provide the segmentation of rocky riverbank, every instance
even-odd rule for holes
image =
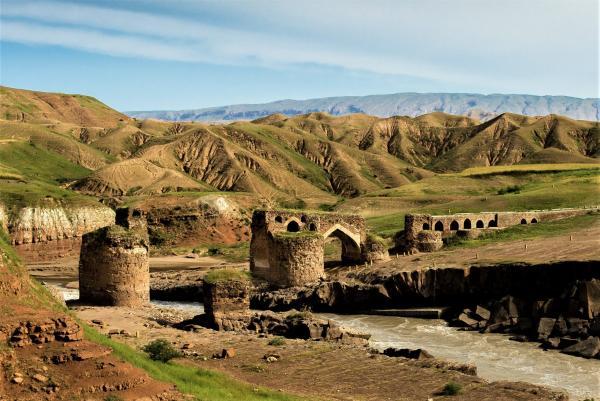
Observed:
[[[483,333],[491,332],[517,334],[510,338],[516,341],[534,341],[541,342],[544,349],[558,349],[567,354],[589,358],[600,358],[600,280],[594,279],[585,281],[578,281],[565,286],[565,290],[557,297],[543,298],[532,296],[515,297],[510,295],[488,302],[485,306],[477,305],[465,308],[450,320],[453,325],[471,330],[477,330]]]

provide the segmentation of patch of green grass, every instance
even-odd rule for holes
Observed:
[[[222,281],[247,281],[251,278],[249,272],[240,270],[230,269],[224,269],[212,270],[204,276],[204,281],[210,283],[216,283]]]
[[[300,238],[313,238],[320,237],[323,235],[315,231],[306,231],[302,230],[304,231],[290,232],[285,231],[274,233],[274,237],[277,238],[285,239]]]
[[[165,363],[152,360],[144,354],[135,350],[124,344],[112,340],[83,324],[86,338],[96,343],[112,348],[115,356],[147,372],[152,378],[161,381],[175,384],[179,391],[194,396],[199,400],[208,401],[235,401],[239,400],[252,401],[300,401],[302,398],[247,384],[236,380],[222,373],[194,367],[180,365],[173,362]]]
[[[475,239],[469,239],[456,237],[451,237],[447,239],[447,248],[470,248],[505,241],[529,239],[556,236],[584,227],[589,227],[595,225],[600,224],[600,214],[595,213],[591,213],[585,215],[547,222],[540,222],[535,224],[519,225],[514,226],[504,229],[490,231]]]
[[[452,396],[457,395],[462,391],[462,385],[458,383],[454,382],[448,382],[444,387],[441,392],[441,395],[448,395]]]
[[[278,201],[278,203],[282,208],[286,209],[303,210],[305,209],[307,205],[305,201],[301,199],[297,198],[296,199],[290,200],[282,199]]]
[[[272,339],[268,342],[268,345],[273,346],[281,346],[285,345],[285,340],[283,337],[279,337],[279,336]]]
[[[0,202],[9,207],[20,208],[26,206],[36,206],[44,204],[50,200],[55,200],[69,205],[80,204],[91,204],[96,202],[91,198],[61,187],[62,183],[78,179],[87,176],[90,171],[85,168],[71,162],[57,154],[25,141],[14,141],[0,144],[0,159],[4,165],[10,166],[10,173],[13,177],[3,175],[1,179]],[[18,176],[18,181],[14,178]]]
[[[88,175],[90,170],[69,161],[65,158],[55,153],[49,151],[32,143],[20,141],[5,143],[0,145],[0,159],[2,163],[9,166],[25,177],[49,183],[59,183],[82,178]]]

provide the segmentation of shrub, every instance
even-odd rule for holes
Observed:
[[[503,188],[497,191],[498,195],[502,195],[510,193],[514,193],[518,194],[521,190],[523,188],[517,185],[512,185],[514,186],[509,186],[505,188]]]
[[[268,342],[268,345],[275,346],[281,346],[285,344],[285,339],[282,337],[275,337]]]
[[[460,393],[462,389],[462,385],[458,383],[454,382],[448,382],[444,387],[441,393],[443,395],[452,395],[450,396],[456,395]]]
[[[114,395],[109,395],[103,399],[105,400],[103,401],[125,401],[120,396],[116,395],[112,394]]]
[[[305,201],[297,198],[298,199],[288,200],[279,200],[279,205],[285,209],[294,209],[301,210],[305,209],[307,205]]]
[[[166,362],[174,358],[180,357],[181,353],[170,344],[167,340],[163,339],[157,339],[146,345],[142,350],[149,354],[150,359],[157,361]]]
[[[213,256],[217,255],[221,253],[220,249],[215,247],[212,247],[208,249],[207,253],[209,256]]]

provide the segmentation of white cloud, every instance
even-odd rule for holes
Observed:
[[[464,77],[455,76],[434,66],[425,65],[394,54],[373,55],[338,50],[326,42],[316,43],[295,38],[288,38],[262,33],[224,28],[187,20],[153,15],[144,13],[65,3],[16,3],[8,2],[2,10],[3,16],[26,18],[54,25],[43,25],[39,23],[5,21],[2,28],[2,38],[6,40],[56,45],[120,56],[146,57],[156,59],[236,64],[245,63],[273,66],[298,63],[314,63],[386,74],[400,74],[428,78],[468,79]]]
[[[404,75],[474,86],[491,85],[496,88],[511,88],[528,85],[534,72],[538,87],[549,80],[583,80],[598,72],[598,56],[594,41],[589,39],[589,27],[580,10],[573,10],[557,0],[537,1],[520,8],[516,2],[487,2],[480,0],[461,0],[462,7],[457,7],[455,2],[436,1],[412,2],[311,2],[301,3],[255,1],[251,4],[240,2],[202,2],[203,7],[230,17],[230,21],[221,21],[217,24],[191,18],[202,15],[201,9],[185,18],[112,8],[51,1],[41,2],[4,0],[0,11],[2,15],[1,38],[7,41],[54,45],[119,56],[220,64],[255,65],[278,67],[294,64],[319,64],[389,75]],[[559,22],[569,23],[569,29],[544,29]],[[547,56],[555,53],[557,46],[561,48],[562,57],[556,57],[548,64]],[[584,70],[574,68],[570,59],[581,59]],[[533,13],[542,3],[550,6]],[[178,3],[193,9],[193,3]],[[580,0],[589,7],[589,0]]]

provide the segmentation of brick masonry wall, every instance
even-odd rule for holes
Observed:
[[[309,236],[302,234],[286,234],[284,235],[275,235],[271,240],[271,244],[269,256],[270,267],[265,278],[273,284],[285,287],[290,286],[300,286],[317,281],[324,275],[324,240],[322,236],[318,235],[313,235]]]
[[[204,310],[207,315],[212,316],[217,313],[247,312],[249,309],[249,282],[240,280],[223,280],[212,283],[205,280],[203,284],[204,304]]]
[[[116,225],[97,230],[83,236],[79,267],[80,299],[84,302],[95,304],[111,306],[136,306],[147,303],[149,299],[149,274],[148,239],[146,231],[142,229],[128,229]]]

